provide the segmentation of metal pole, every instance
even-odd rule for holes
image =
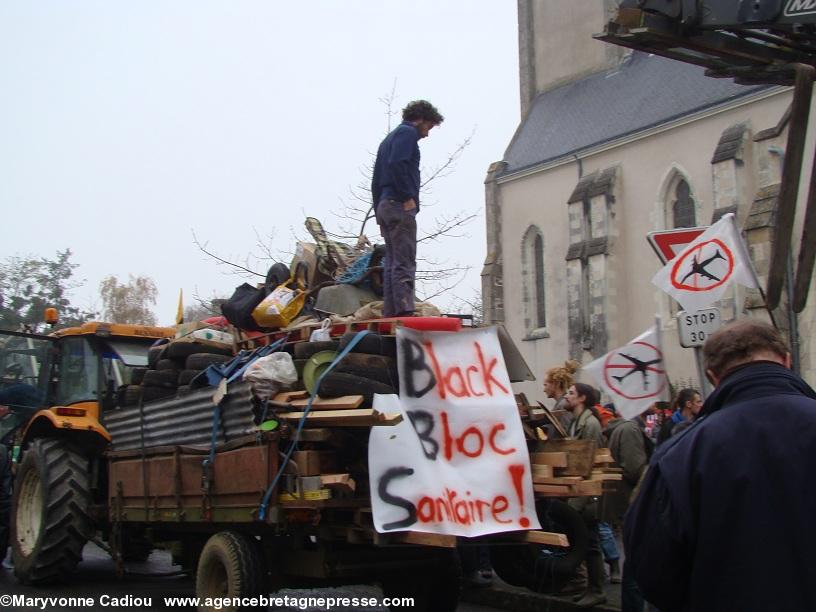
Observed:
[[[756,287],[758,290],[762,299],[765,304],[769,317],[774,328],[779,329],[773,311],[763,290],[756,271],[748,252],[747,245],[745,244],[740,230],[736,223],[736,217],[733,213],[729,213],[736,236],[740,243],[739,246],[743,254],[743,257],[749,269]],[[742,307],[735,304],[735,318]]]
[[[704,400],[711,392],[712,388],[706,376],[705,372],[702,347],[697,346],[693,348],[697,372],[700,383],[700,388],[701,394]]]
[[[775,225],[773,229],[771,262],[768,276],[767,295],[766,301],[769,311],[778,307],[781,297],[788,254],[791,248],[791,241],[805,145],[806,130],[816,69],[812,66],[801,64],[794,64],[796,73],[791,114],[788,130],[788,138],[778,200]]]

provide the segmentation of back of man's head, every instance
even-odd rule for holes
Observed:
[[[741,319],[725,326],[712,334],[705,343],[703,350],[706,370],[715,384],[732,369],[752,361],[771,360],[787,365],[789,358],[789,351],[779,332],[773,327],[765,323],[751,319]]]
[[[417,100],[409,103],[403,110],[403,121],[428,121],[435,125],[441,124],[445,119],[434,106],[429,102],[425,100]]]

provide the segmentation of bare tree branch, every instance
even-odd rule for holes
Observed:
[[[191,230],[193,241],[199,250],[217,262],[217,265],[223,265],[229,268],[233,268],[232,273],[236,273],[245,277],[249,277],[258,276],[265,279],[265,274],[259,273],[245,266],[226,259],[220,256],[214,252],[208,249],[208,243],[201,243],[197,237],[194,230]]]

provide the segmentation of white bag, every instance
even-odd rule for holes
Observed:
[[[276,395],[281,388],[290,386],[298,380],[297,372],[290,354],[285,352],[276,352],[258,359],[249,366],[244,373],[242,379],[250,383],[254,395],[261,399],[270,399]]]
[[[329,317],[323,320],[321,328],[315,330],[311,333],[309,342],[324,341],[331,341],[330,331],[331,323]]]

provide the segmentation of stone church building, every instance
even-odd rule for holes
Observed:
[[[645,331],[660,314],[669,378],[676,385],[700,387],[692,350],[679,346],[676,318],[678,305],[650,282],[662,265],[645,238],[650,231],[709,225],[728,212],[734,212],[764,287],[770,255],[770,237],[786,144],[791,89],[774,86],[742,86],[729,79],[706,78],[702,68],[596,41],[591,35],[602,31],[617,3],[611,0],[552,1],[518,0],[521,121],[501,160],[490,165],[486,180],[487,255],[482,273],[483,306],[486,322],[503,322],[539,380],[516,387],[531,399],[542,399],[543,371],[571,357],[587,363]],[[773,315],[790,340],[792,328],[802,375],[812,383],[816,378],[813,342],[816,302],[813,286],[806,310],[793,317],[785,298]],[[757,291],[738,287],[718,304],[726,321],[740,315],[769,319]],[[793,232],[797,243],[801,234],[801,219]]]

